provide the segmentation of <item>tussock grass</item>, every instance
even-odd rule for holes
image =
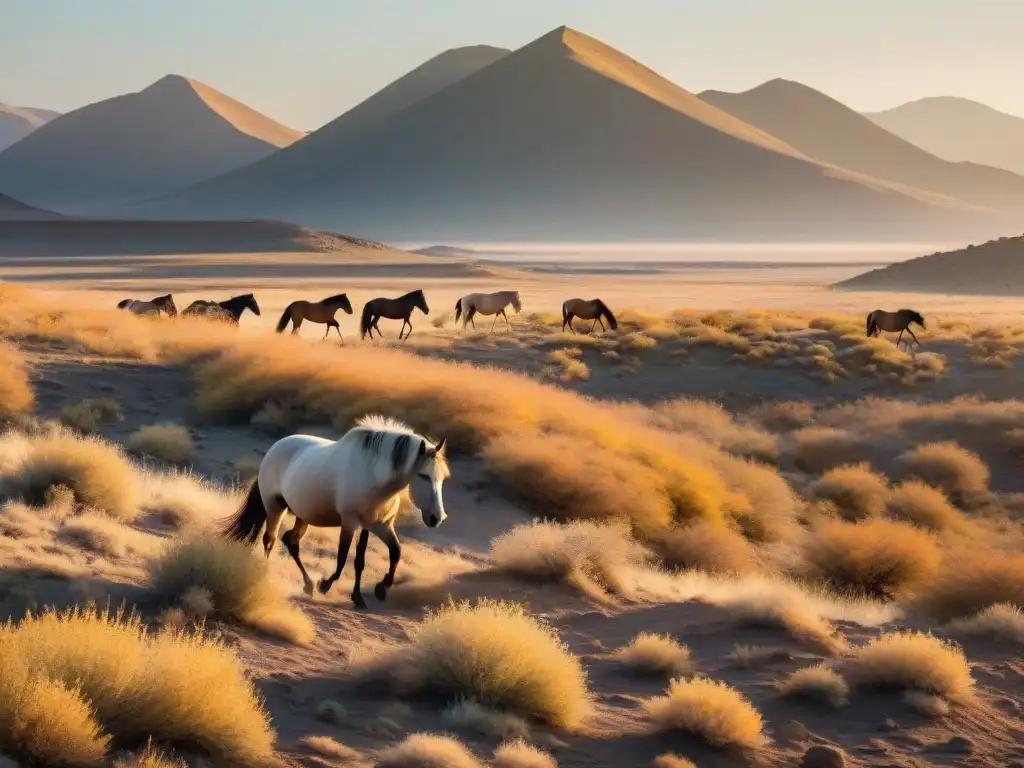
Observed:
[[[315,753],[328,758],[346,761],[354,761],[359,758],[360,753],[328,736],[313,735],[304,737],[301,741],[303,745]]]
[[[153,554],[159,545],[157,538],[133,529],[104,516],[91,513],[86,513],[65,521],[56,532],[56,539],[83,549],[115,559],[123,557],[129,553],[133,553],[145,556]]]
[[[939,570],[941,555],[932,537],[927,533],[906,523],[886,520],[874,520],[857,523],[827,522],[819,525],[806,540],[803,554],[805,575],[827,584],[833,588],[878,598],[892,598],[907,594],[934,577]]]
[[[666,564],[670,566],[686,570],[693,569],[722,574],[745,574],[755,572],[759,565],[753,548],[742,535],[724,525],[708,521],[702,521],[686,527],[675,529],[664,535],[656,545]]]
[[[973,616],[996,604],[1007,603],[1024,608],[1024,556],[991,551],[979,551],[961,556],[950,561],[945,569],[933,579],[921,596],[920,605],[932,618],[942,622]]]
[[[442,713],[442,720],[448,727],[468,729],[484,735],[502,738],[525,737],[529,732],[529,726],[523,718],[510,713],[485,707],[475,701],[467,699],[446,708]]]
[[[653,762],[654,768],[697,768],[695,763],[687,758],[678,755],[674,753],[665,753],[657,756]]]
[[[985,636],[1024,645],[1024,613],[1018,606],[1008,603],[999,603],[991,605],[972,617],[955,620],[949,624],[950,629],[967,634]]]
[[[548,358],[556,366],[555,373],[556,377],[563,381],[584,381],[590,379],[590,368],[580,359],[581,349],[573,347],[559,348],[549,353]]]
[[[920,632],[893,632],[884,634],[857,648],[852,657],[844,663],[843,675],[852,685],[894,690],[915,690],[943,697],[955,703],[963,703],[971,700],[974,694],[974,684],[966,657],[957,645]]]
[[[845,641],[835,634],[830,622],[818,614],[802,595],[796,591],[786,594],[780,591],[740,596],[726,604],[731,614],[743,625],[785,629],[795,639],[818,647],[830,653],[839,653],[847,647]]]
[[[871,471],[867,464],[840,466],[828,471],[811,487],[810,492],[814,498],[831,502],[843,518],[854,521],[881,517],[885,511],[888,494],[888,484],[885,478]]]
[[[61,408],[60,417],[60,422],[64,425],[85,434],[92,434],[98,432],[103,424],[123,421],[124,415],[119,403],[111,398],[100,398],[96,399],[86,399],[76,403],[67,405]]]
[[[67,432],[59,432],[55,434],[26,438],[26,450],[17,466],[6,473],[0,482],[7,497],[20,496],[32,506],[46,506],[49,494],[59,487],[69,488],[78,506],[94,509],[121,520],[130,521],[138,516],[141,493],[135,469],[119,448],[103,441]]]
[[[504,710],[567,728],[577,726],[589,711],[591,700],[585,672],[578,658],[568,651],[554,630],[543,624],[517,604],[483,600],[475,605],[451,603],[432,613],[410,632],[410,643],[369,662],[363,671],[373,677],[383,675],[401,696],[429,696],[452,702],[471,697],[485,706]]]
[[[724,682],[699,677],[688,681],[672,680],[665,696],[648,700],[645,704],[646,715],[655,731],[685,731],[715,747],[735,747],[754,750],[767,742],[762,732],[763,722],[761,715],[744,696]]]
[[[190,460],[194,452],[194,444],[188,429],[180,425],[167,423],[144,426],[129,436],[127,443],[128,450],[134,453],[152,457],[171,464],[183,464]]]
[[[782,695],[803,698],[838,709],[848,704],[849,686],[842,676],[824,663],[796,670],[775,686]]]
[[[243,544],[207,537],[195,537],[176,542],[162,556],[149,563],[149,583],[154,596],[166,605],[179,605],[187,610],[189,605],[206,604],[196,600],[196,590],[205,590],[214,616],[234,620],[259,631],[301,645],[309,643],[315,635],[314,625],[300,610],[290,605],[275,584],[266,560],[255,555],[251,548]]]
[[[493,768],[558,768],[557,761],[547,752],[527,743],[522,738],[501,744],[495,751],[492,763]]]
[[[34,404],[34,395],[30,382],[27,363],[17,347],[0,338],[0,368],[3,372],[0,382],[0,422],[29,411]]]
[[[652,409],[648,420],[651,425],[664,430],[697,436],[731,454],[767,461],[777,460],[779,453],[776,437],[750,424],[738,422],[720,405],[691,398],[679,398],[660,403]]]
[[[904,700],[909,706],[920,714],[933,719],[941,718],[947,716],[951,710],[949,702],[943,697],[917,690],[906,690],[903,695]]]
[[[375,768],[483,768],[482,764],[475,757],[462,743],[452,737],[421,733],[417,733],[408,736],[401,742],[380,752],[373,764]]]
[[[957,443],[947,441],[921,445],[901,455],[898,462],[904,473],[905,477],[916,478],[928,484],[939,488],[954,499],[964,499],[971,495],[986,492],[990,477],[989,468],[976,454],[960,447]]]
[[[145,512],[155,516],[161,521],[180,529],[196,528],[202,529],[221,519],[238,508],[241,502],[241,493],[213,485],[201,477],[185,472],[172,471],[146,474],[143,491],[142,507]]]
[[[842,466],[856,464],[864,459],[869,447],[863,438],[843,429],[828,427],[806,427],[791,434],[790,452],[797,467],[805,471],[816,474]]]
[[[890,517],[909,522],[926,529],[937,531],[962,529],[965,524],[964,516],[950,504],[945,494],[941,491],[918,480],[907,480],[892,489],[886,502],[886,511]]]
[[[689,674],[693,668],[689,648],[667,635],[643,632],[639,634],[627,645],[617,650],[612,656],[631,670],[643,675],[672,678]]]
[[[33,764],[83,766],[101,764],[112,740],[122,743],[144,743],[151,738],[155,742],[172,743],[235,765],[256,767],[274,764],[274,734],[263,704],[236,657],[223,646],[201,635],[166,630],[149,636],[137,618],[76,609],[66,613],[46,613],[0,629],[0,644],[4,658],[4,670],[0,677],[0,749],[19,760]]]
[[[142,751],[119,759],[114,763],[113,768],[188,768],[187,763],[183,760],[172,757],[153,747],[150,742]]]
[[[628,590],[624,572],[626,568],[640,563],[646,556],[645,550],[633,539],[627,526],[580,521],[563,524],[535,521],[529,524],[517,526],[492,541],[490,554],[497,568],[513,575],[539,581],[573,584],[589,595],[599,598],[606,593],[626,594]]]

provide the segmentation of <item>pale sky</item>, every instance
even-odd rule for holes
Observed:
[[[194,77],[294,128],[314,130],[415,66],[447,48],[482,43],[515,49],[563,23],[605,41],[691,91],[707,89],[742,90],[776,77],[798,80],[861,110],[877,110],[928,95],[960,95],[1024,117],[1024,3],[1019,0],[609,0],[161,0],[0,0],[0,102],[67,111],[107,97],[142,89],[169,72]]]

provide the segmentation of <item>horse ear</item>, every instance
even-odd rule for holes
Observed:
[[[434,452],[435,454],[444,455],[444,451],[446,438],[442,437],[439,442],[435,445]]]

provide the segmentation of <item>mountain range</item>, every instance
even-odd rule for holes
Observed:
[[[50,110],[35,108],[13,106],[0,102],[0,152],[14,144],[60,114]]]

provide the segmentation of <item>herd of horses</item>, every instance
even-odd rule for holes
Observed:
[[[417,289],[396,298],[377,297],[367,302],[362,309],[360,320],[360,336],[373,338],[373,331],[383,338],[378,322],[382,319],[403,320],[398,339],[407,339],[412,331],[411,316],[417,308],[426,316],[430,311],[423,289]],[[342,341],[340,326],[335,317],[339,310],[351,315],[354,309],[346,293],[342,293],[314,302],[302,300],[292,302],[285,308],[275,329],[277,333],[283,332],[290,323],[294,335],[305,321],[326,325],[324,340],[333,327]],[[499,316],[505,320],[507,329],[512,329],[505,310],[510,306],[517,315],[523,309],[519,291],[499,291],[492,293],[471,293],[460,298],[455,304],[455,322],[462,321],[463,330],[469,325],[476,329],[475,319],[477,315],[494,317],[489,333],[493,330]],[[252,293],[233,297],[225,301],[198,300],[191,303],[180,315],[187,317],[200,317],[237,324],[246,308],[258,316],[262,313]],[[602,330],[617,329],[618,322],[613,313],[600,298],[589,299],[572,298],[562,303],[562,330],[568,329],[575,334],[573,319],[592,321],[591,333],[599,323]],[[120,301],[117,307],[137,315],[178,317],[178,311],[171,293],[145,301],[131,298]]]

